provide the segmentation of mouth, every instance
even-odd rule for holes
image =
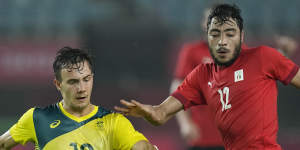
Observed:
[[[223,58],[227,56],[226,55],[230,52],[228,49],[224,48],[220,48],[216,51],[219,56]]]
[[[87,99],[86,98],[88,97],[86,96],[79,96],[75,98],[80,101]]]

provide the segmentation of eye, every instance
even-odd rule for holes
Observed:
[[[87,77],[83,79],[86,83],[87,82],[90,81],[92,77],[90,76]]]
[[[67,83],[72,85],[78,82],[77,80],[69,80]]]
[[[229,37],[233,37],[235,35],[233,34],[225,34]]]
[[[213,33],[209,35],[213,37],[214,37],[214,38],[219,36],[219,34],[217,33]]]

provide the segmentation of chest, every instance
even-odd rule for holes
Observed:
[[[45,144],[45,149],[70,149],[74,150],[85,149],[91,150],[96,149],[111,149],[111,136],[109,126],[102,119],[98,118],[90,121],[84,124],[76,123],[75,122],[71,123],[71,121],[65,121],[67,122],[62,121],[60,125],[55,128],[51,128],[51,132],[60,133],[60,134],[53,138],[48,140]],[[46,134],[40,132],[39,135],[43,134],[45,135],[39,137],[46,137]],[[68,130],[68,127],[69,128],[73,128],[72,130]],[[75,129],[74,126],[79,126]],[[67,129],[68,131],[66,132]]]
[[[258,84],[262,79],[262,77],[259,73],[259,68],[250,65],[242,65],[235,67],[217,71],[213,69],[206,80],[207,84],[203,86],[203,94],[205,98],[207,103],[211,108],[220,112],[224,112],[232,108],[233,106],[246,100],[248,100],[244,98],[254,93]]]

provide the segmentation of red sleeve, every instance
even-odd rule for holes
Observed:
[[[206,102],[202,94],[201,89],[201,79],[200,81],[201,76],[200,73],[201,73],[204,65],[199,65],[184,79],[183,83],[179,86],[175,92],[170,95],[174,97],[177,99],[184,105],[184,109],[186,109],[192,106],[197,105],[206,104]]]
[[[282,83],[286,85],[289,84],[293,77],[295,76],[299,69],[299,67],[289,59],[284,56],[276,50],[272,48],[264,46],[262,46],[260,50],[261,52],[262,65],[262,70],[265,75],[270,78],[281,81]]]
[[[181,79],[183,79],[194,69],[195,65],[192,59],[192,55],[194,55],[190,52],[192,52],[192,47],[190,45],[186,44],[181,48],[181,49],[178,56],[177,61],[177,62],[175,70],[175,77]]]

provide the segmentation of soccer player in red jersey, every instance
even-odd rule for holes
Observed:
[[[207,36],[210,52],[214,62],[197,66],[185,79],[175,92],[159,105],[154,106],[142,104],[134,100],[129,101],[121,100],[121,102],[126,108],[116,106],[115,109],[129,115],[137,117],[143,117],[154,125],[162,125],[179,111],[197,105],[208,105],[209,109],[213,115],[214,121],[221,133],[225,149],[230,150],[282,150],[277,141],[278,122],[277,113],[277,90],[276,81],[278,80],[285,84],[291,84],[300,89],[300,74],[299,67],[287,58],[274,49],[266,46],[261,46],[247,50],[241,50],[241,46],[244,37],[243,26],[243,20],[240,14],[240,10],[236,5],[221,4],[216,6],[208,17],[207,28]]]
[[[179,125],[180,133],[183,138],[186,142],[188,146],[187,150],[224,150],[224,149],[221,137],[215,125],[210,112],[207,105],[198,105],[200,106],[190,108],[190,111],[181,111],[176,114],[176,118]],[[174,92],[184,79],[197,65],[205,63],[209,63],[213,62],[213,61],[210,55],[208,45],[206,40],[201,40],[193,42],[186,43],[181,49],[178,55],[177,63],[175,69],[174,77],[171,83],[170,90],[171,93]],[[203,31],[206,32],[206,28],[207,18],[211,9],[206,9],[203,14],[203,18],[201,24]]]
[[[181,135],[188,144],[188,150],[224,150],[222,140],[220,134],[217,130],[216,126],[213,121],[212,116],[207,105],[198,105],[200,106],[190,108],[190,111],[181,111],[176,114],[176,118],[179,125]],[[176,67],[173,82],[172,80],[170,91],[174,92],[178,86],[182,83],[183,79],[199,64],[211,63],[213,61],[209,53],[209,49],[206,41],[196,41],[198,42],[188,43],[184,45],[179,54]]]
[[[191,108],[189,112],[181,111],[176,114],[176,118],[179,125],[181,135],[186,141],[188,145],[188,150],[224,150],[222,140],[220,135],[214,123],[210,112],[207,105],[199,105],[199,106]],[[204,64],[213,62],[209,52],[208,44],[206,40],[201,40],[197,41],[184,44],[179,53],[175,70],[174,79],[172,80],[170,89],[171,93],[175,91],[177,87],[181,84],[183,80],[194,68],[200,64]],[[206,9],[204,12],[204,18],[201,25],[203,29],[206,33],[207,19],[211,10],[212,9]],[[246,45],[242,43],[242,49],[247,49]]]

